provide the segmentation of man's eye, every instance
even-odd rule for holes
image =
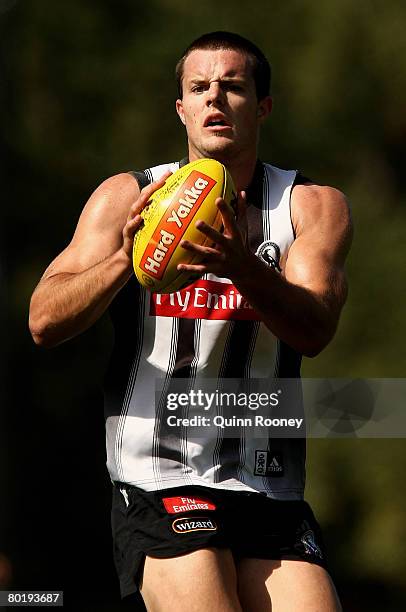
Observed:
[[[240,85],[234,84],[230,84],[228,87],[229,90],[235,92],[241,92],[243,91],[243,87]]]
[[[197,93],[202,93],[204,91],[204,87],[200,85],[192,87],[192,92]]]

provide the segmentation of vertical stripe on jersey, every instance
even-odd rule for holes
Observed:
[[[150,183],[154,181],[152,173],[150,169],[146,169],[145,171],[144,169],[145,174],[149,180]]]
[[[263,241],[269,240],[271,236],[270,215],[269,208],[270,204],[269,200],[270,186],[270,176],[267,167],[264,172],[263,195],[263,199],[264,213],[262,217],[263,221]]]
[[[221,369],[219,373],[219,378],[232,378],[246,380],[250,378],[250,368],[251,362],[259,327],[259,322],[255,321],[233,321],[230,327],[230,332],[228,337]],[[245,445],[241,443],[244,433],[244,429],[238,428],[238,437],[234,438],[224,438],[221,430],[220,434],[222,438],[218,454],[218,461],[219,467],[217,472],[216,479],[219,482],[233,478],[239,478],[239,473],[245,462]]]
[[[199,361],[200,351],[201,318],[194,321],[193,344],[193,349],[194,355],[189,368],[189,379],[188,392],[194,387],[195,380],[196,378],[197,366]],[[183,473],[186,483],[189,479],[189,471],[187,466],[189,465],[188,458],[188,445],[187,428],[185,428],[184,438],[182,441],[182,455]],[[187,418],[190,415],[186,414]]]
[[[280,452],[285,462],[286,469],[297,469],[297,474],[291,479],[297,482],[301,481],[303,487],[305,480],[306,439],[302,438],[293,438],[295,439],[283,438],[274,441],[270,438],[268,442],[267,450],[273,453]],[[275,378],[300,378],[300,371],[302,356],[283,341],[278,340],[277,359],[275,366]],[[269,478],[262,479],[265,492],[272,493],[273,485]],[[303,406],[301,391],[301,386],[298,390],[297,402]],[[304,418],[304,412],[300,415]]]
[[[274,367],[274,378],[300,378],[300,369],[302,356],[278,338],[276,355]],[[269,197],[271,185],[272,170],[267,166],[265,171],[264,192],[264,201],[269,209],[269,214],[264,215],[264,241],[272,240],[272,216],[275,222],[274,225],[278,226],[283,218],[282,201],[286,204],[286,200],[282,200],[282,193],[279,207],[275,209],[269,208],[274,205],[273,198]],[[300,458],[305,452],[304,448],[305,444],[304,440],[298,439],[283,439],[275,440],[268,438],[267,450],[271,452],[280,451],[286,463],[286,469],[290,469],[294,463],[296,454],[296,460]],[[272,493],[273,485],[272,479],[268,477],[262,479],[264,488],[268,493]],[[293,181],[290,191],[288,205],[286,208],[289,212],[289,218],[291,222],[291,210],[290,201],[292,188],[295,183]],[[291,223],[292,237],[292,241],[294,237],[293,225]]]
[[[195,320],[187,319],[178,319],[178,328],[175,361],[171,379],[183,379],[188,381],[187,386],[183,391],[188,392],[193,386],[199,355],[199,350],[201,323],[199,319]],[[161,421],[160,434],[161,445],[158,452],[165,454],[166,458],[178,463],[182,466],[182,472],[187,485],[188,477],[187,463],[188,449],[187,428],[183,426],[178,427],[168,426],[165,418]],[[167,443],[168,435],[172,440],[171,449],[168,454]],[[187,418],[188,407],[183,407],[181,416]],[[171,382],[169,382],[167,393],[171,392]]]
[[[140,359],[143,340],[144,328],[145,294],[145,289],[139,287],[139,298],[137,302],[137,313],[135,329],[136,329],[136,341],[133,346],[136,346],[136,351],[134,359],[132,363],[127,386],[123,401],[119,420],[118,421],[115,446],[115,456],[118,478],[124,481],[124,471],[122,461],[122,455],[123,433],[126,419],[133,391]]]
[[[119,480],[125,481],[125,478],[122,457],[123,433],[130,404],[133,393],[143,345],[144,323],[146,299],[146,291],[132,277],[122,291],[122,295],[128,293],[132,288],[136,287],[135,299],[122,300],[124,304],[128,307],[132,304],[137,304],[137,309],[136,314],[130,313],[127,307],[125,312],[127,323],[125,327],[126,331],[126,335],[124,342],[118,341],[117,344],[122,357],[124,357],[124,346],[135,347],[136,352],[132,362],[125,393],[121,405],[121,411],[117,426],[115,441],[115,458],[117,475]],[[131,172],[132,176],[136,179],[141,190],[151,181],[151,178],[145,173],[137,172]],[[135,330],[135,337],[131,338],[131,330]]]
[[[297,352],[284,342],[278,339],[278,352],[277,366],[275,369],[275,378],[300,378],[300,371],[302,355]]]
[[[190,367],[191,389],[196,377],[197,369],[199,361],[200,353],[200,340],[202,323],[201,319],[195,319],[194,340],[194,356],[191,362]]]
[[[173,378],[182,378],[189,379],[191,374],[191,365],[195,358],[195,319],[187,319],[179,318],[179,328],[178,343],[176,353],[175,367],[173,373]]]
[[[235,321],[230,321],[228,324],[228,330],[227,337],[225,343],[225,349],[223,352],[221,363],[218,374],[218,388],[220,392],[222,388],[222,380],[227,363],[228,348],[231,342]],[[217,430],[217,438],[215,447],[213,453],[213,466],[221,466],[221,462],[220,460],[222,445],[224,441],[223,436],[223,431],[220,427]],[[220,479],[219,468],[216,468],[214,475],[214,481],[219,483]],[[220,415],[220,408],[219,413]]]
[[[187,392],[191,386],[192,364],[195,360],[196,337],[196,321],[191,319],[181,319],[177,319],[178,329],[174,367],[172,373],[171,379],[183,379],[188,380],[187,387],[181,391]],[[160,457],[181,465],[183,476],[187,482],[187,428],[183,426],[178,427],[168,426],[165,413],[161,421],[159,433],[160,438],[159,451]],[[182,414],[176,414],[180,417],[187,417],[187,407],[182,407]],[[171,381],[169,381],[167,393],[171,393]],[[168,439],[172,440],[171,441],[168,450]]]
[[[167,372],[164,381],[163,390],[160,401],[156,407],[156,411],[152,447],[152,460],[154,475],[156,482],[157,488],[164,488],[163,480],[161,472],[161,465],[167,460],[173,459],[179,461],[180,452],[179,451],[179,439],[170,440],[174,445],[173,451],[168,447],[169,435],[168,426],[164,417],[166,410],[165,398],[169,390],[172,376],[176,362],[176,350],[178,345],[179,323],[179,319],[173,319],[172,332],[170,343],[171,348]],[[165,438],[166,445],[163,448],[162,438]]]

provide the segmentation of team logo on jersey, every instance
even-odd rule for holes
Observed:
[[[280,259],[280,250],[279,246],[275,243],[269,240],[262,243],[258,248],[256,252],[256,255],[269,266],[274,269],[280,272],[281,270],[279,265]]]
[[[162,500],[165,508],[168,513],[174,514],[196,510],[206,510],[212,511],[216,510],[216,505],[209,500],[201,498],[193,497],[194,498],[186,497],[172,497],[168,498],[163,498]]]
[[[270,451],[264,450],[255,450],[255,464],[254,475],[261,476],[283,476],[284,474],[283,458],[282,453],[275,453]]]
[[[181,534],[188,533],[196,531],[217,531],[217,526],[215,522],[207,517],[202,517],[184,518],[184,517],[173,520],[172,527],[175,532]]]
[[[301,541],[305,549],[305,553],[311,555],[319,557],[320,559],[324,558],[320,548],[316,543],[314,533],[310,528],[301,537]]]

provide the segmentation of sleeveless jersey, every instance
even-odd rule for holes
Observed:
[[[305,439],[271,439],[259,442],[250,437],[228,438],[220,427],[207,439],[192,439],[184,426],[174,430],[166,424],[163,405],[155,396],[155,383],[159,378],[166,390],[174,378],[189,379],[191,387],[198,388],[202,379],[299,378],[301,356],[274,336],[228,279],[208,274],[180,291],[170,294],[151,294],[139,285],[133,276],[117,295],[109,308],[115,330],[115,344],[105,380],[105,399],[107,466],[112,480],[137,486],[148,491],[191,484],[238,490],[260,491],[275,499],[291,500],[302,499],[305,479]],[[275,268],[294,240],[290,209],[291,192],[298,175],[296,171],[286,171],[258,161],[251,185],[247,191],[248,247]],[[175,172],[185,160],[148,169],[141,173],[133,173],[141,184],[156,180],[168,169]],[[267,476],[256,475],[256,454],[265,450],[280,469]]]

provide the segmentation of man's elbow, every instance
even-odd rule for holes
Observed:
[[[31,301],[29,315],[28,327],[33,340],[36,345],[43,348],[51,348],[58,343],[55,339],[53,331],[53,327],[49,316],[44,308],[41,308],[33,296]]]
[[[317,356],[326,348],[333,338],[335,334],[336,329],[317,330],[319,331],[311,335],[307,340],[307,341],[300,352],[306,357],[313,358]]]
[[[31,335],[34,342],[36,346],[41,347],[39,348],[49,349],[54,347],[57,346],[58,342],[54,341],[45,334],[36,333],[31,331]]]
[[[301,351],[301,354],[306,357],[311,358],[317,357],[322,351],[325,347],[326,345],[317,345],[306,347],[306,349]]]
[[[36,345],[42,348],[52,348],[56,343],[52,339],[48,329],[46,323],[36,319],[30,316],[29,321],[29,330],[31,334],[33,340]]]

